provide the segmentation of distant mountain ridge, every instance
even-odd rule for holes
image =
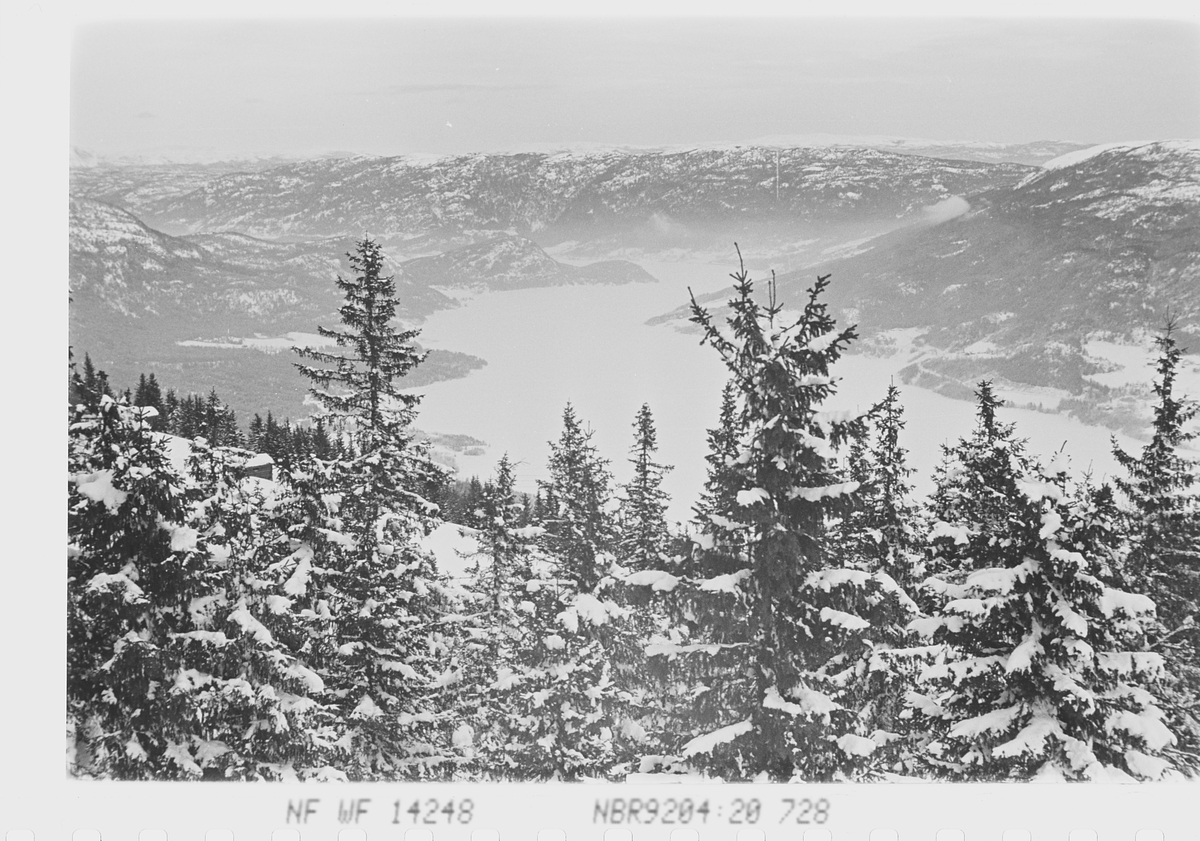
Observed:
[[[979,192],[1015,182],[1034,171],[1025,165],[932,159],[862,148],[795,148],[738,147],[667,152],[618,152],[453,156],[432,161],[367,157],[302,161],[250,172],[223,173],[198,183],[192,171],[178,190],[167,189],[161,176],[136,182],[85,169],[74,178],[74,192],[125,207],[156,229],[175,234],[231,229],[272,239],[357,234],[366,229],[383,238],[482,231],[507,232],[533,238],[543,245],[616,233],[672,236],[687,228],[724,230],[752,225],[828,225],[899,218],[954,195]]]
[[[1089,148],[1093,144],[1049,140],[1009,143],[988,141],[940,140],[894,136],[784,135],[757,139],[754,144],[768,146],[850,146],[870,148],[892,153],[951,160],[963,160],[998,163],[1010,163],[1039,166],[1054,158],[1073,151]]]
[[[1037,165],[1066,152],[1089,147],[1094,144],[1055,140],[1008,142],[934,139],[889,135],[849,135],[821,133],[764,136],[740,141],[725,141],[696,144],[640,144],[531,142],[489,151],[492,155],[535,154],[588,154],[614,152],[674,152],[698,149],[726,149],[752,147],[795,148],[860,147],[928,157]],[[328,151],[320,153],[273,153],[253,155],[222,154],[209,150],[160,149],[134,154],[104,155],[73,145],[70,159],[72,168],[197,165],[233,168],[258,168],[261,164],[321,158],[347,158],[374,155],[347,151]],[[441,158],[445,155],[417,154],[400,154],[412,160]]]

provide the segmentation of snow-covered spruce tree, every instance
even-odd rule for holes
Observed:
[[[419,396],[401,392],[397,382],[425,357],[412,343],[417,331],[396,331],[391,324],[396,308],[394,278],[382,274],[384,257],[378,244],[365,238],[348,257],[354,276],[336,281],[345,296],[340,330],[318,328],[341,352],[299,349],[299,355],[319,364],[296,366],[313,384],[309,392],[324,410],[324,419],[345,427],[350,452],[333,462],[308,457],[286,478],[299,493],[292,535],[301,545],[295,555],[298,597],[318,616],[324,616],[338,655],[317,671],[337,702],[342,732],[336,744],[341,753],[337,765],[352,779],[424,778],[436,775],[448,752],[438,742],[446,708],[446,687],[457,680],[439,623],[447,610],[433,561],[416,542],[433,527],[436,506],[425,499],[440,473],[410,429]]]
[[[224,472],[200,491],[170,465],[164,438],[149,429],[154,408],[129,407],[102,395],[95,410],[78,405],[69,430],[69,469],[68,634],[68,711],[75,737],[70,766],[77,775],[130,779],[294,779],[321,775],[320,736],[327,719],[319,705],[322,685],[288,641],[281,641],[256,619],[279,590],[257,576],[265,573],[265,559],[258,553],[267,530],[254,521],[255,501],[243,506],[235,498],[241,491]]]
[[[495,480],[486,484],[486,495],[480,507],[485,522],[475,535],[479,549],[469,557],[474,561],[466,588],[469,595],[463,645],[463,679],[457,698],[459,724],[455,728],[455,740],[466,755],[461,769],[471,777],[507,778],[520,771],[509,763],[508,752],[513,727],[510,722],[509,694],[518,666],[527,613],[519,609],[527,582],[533,577],[531,551],[534,541],[543,531],[539,526],[519,526],[523,507],[516,497],[512,465],[505,454],[498,463]]]
[[[72,757],[73,771],[87,775],[133,779],[171,778],[185,775],[169,757],[172,746],[191,739],[186,724],[176,730],[165,709],[174,673],[162,650],[173,632],[189,630],[186,609],[192,600],[219,590],[218,571],[209,567],[184,524],[187,512],[185,481],[171,466],[164,447],[149,428],[153,409],[127,406],[104,393],[97,398],[93,412],[84,404],[75,407],[69,429],[68,552],[68,720],[74,727],[77,746]]]
[[[851,507],[831,523],[825,547],[828,564],[885,576],[902,588],[912,586],[923,569],[918,508],[910,499],[912,469],[907,466],[905,449],[900,445],[900,431],[905,427],[898,389],[890,384],[884,400],[874,407],[869,417],[872,435],[852,439],[847,468],[848,479],[861,484]],[[909,733],[904,700],[929,649],[911,646],[907,623],[913,618],[915,605],[897,589],[897,599],[877,603],[863,616],[872,622],[870,641],[855,657],[847,657],[839,703],[857,710],[860,723],[879,731],[880,749],[872,753],[872,765],[879,770],[909,771],[909,741],[920,736]]]
[[[843,518],[828,549],[843,561],[871,571],[882,570],[904,586],[911,583],[922,571],[919,549],[919,510],[912,500],[910,479],[915,471],[907,465],[907,450],[900,445],[900,433],[905,425],[898,387],[890,384],[885,399],[876,406],[872,419],[873,439],[853,442],[850,463],[850,479],[861,483],[857,503]]]
[[[678,562],[674,555],[684,554],[686,543],[670,534],[665,517],[670,496],[661,488],[664,475],[673,468],[655,462],[657,434],[649,405],[643,405],[638,411],[634,424],[634,444],[630,452],[634,478],[625,486],[619,516],[618,569],[613,570],[622,581],[632,572],[676,567]],[[624,730],[640,735],[671,723],[662,713],[676,704],[662,669],[649,668],[644,649],[646,641],[667,632],[670,621],[665,605],[644,587],[619,585],[613,588],[613,596],[628,609],[622,633],[610,641],[625,643],[618,648],[610,648],[616,682],[630,694],[630,715],[637,723],[630,723]]]
[[[1025,514],[1017,492],[1018,483],[1034,468],[1023,441],[1014,437],[1014,425],[1002,423],[995,414],[1004,402],[996,396],[990,381],[981,381],[977,393],[977,424],[970,437],[961,439],[952,447],[943,447],[943,460],[936,473],[931,515],[929,571],[939,575],[976,568],[1005,566],[1005,558],[1011,558],[1010,546]]]
[[[1200,432],[1188,428],[1200,412],[1200,403],[1175,395],[1175,382],[1183,351],[1173,338],[1173,323],[1156,340],[1159,353],[1154,391],[1159,401],[1155,404],[1152,436],[1138,457],[1126,453],[1113,441],[1113,454],[1128,476],[1114,480],[1128,504],[1123,521],[1131,546],[1125,575],[1155,601],[1160,627],[1155,630],[1155,649],[1164,655],[1175,680],[1167,697],[1171,718],[1192,757],[1192,766],[1200,769],[1200,714],[1195,706],[1200,690],[1200,561],[1200,465],[1181,451],[1183,446],[1196,439]]]
[[[742,642],[713,643],[706,629],[691,639],[657,641],[651,652],[674,658],[733,657],[718,669],[695,668],[697,709],[683,712],[676,756],[706,772],[728,779],[828,779],[855,772],[879,746],[862,728],[855,712],[834,699],[853,678],[853,662],[870,642],[871,622],[860,615],[904,597],[888,576],[825,566],[823,543],[827,518],[844,510],[859,486],[838,480],[835,449],[862,430],[863,420],[848,413],[822,414],[818,407],[836,388],[828,370],[855,336],[853,328],[839,331],[820,299],[829,277],[819,277],[799,318],[782,325],[772,283],[766,309],[754,301],[752,283],[743,266],[736,274],[728,334],[717,328],[708,312],[693,301],[693,319],[724,360],[740,398],[742,434],[735,460],[737,489],[732,509],[707,515],[725,530],[743,534],[742,569],[700,581],[643,580],[652,586],[668,587],[685,600],[721,592],[734,602],[729,621],[745,623]],[[703,532],[697,537],[702,548],[713,543]]]
[[[692,512],[698,533],[683,551],[674,553],[664,567],[667,576],[656,575],[652,571],[626,579],[636,586],[643,583],[664,596],[661,600],[673,626],[654,643],[673,653],[675,646],[698,635],[705,637],[705,658],[679,658],[673,655],[651,658],[650,665],[671,675],[676,689],[691,707],[696,683],[703,683],[703,675],[709,671],[718,674],[739,668],[739,661],[729,650],[746,644],[746,628],[740,596],[737,592],[674,590],[680,580],[704,580],[737,572],[746,567],[745,530],[729,518],[729,513],[738,510],[737,494],[744,487],[738,461],[746,426],[734,381],[728,381],[722,389],[718,423],[706,432],[709,449],[705,457],[708,466],[705,486]],[[714,694],[695,696],[698,722],[714,722],[722,716],[723,702]],[[710,697],[715,706],[707,711],[701,709]],[[664,725],[675,731],[677,722],[668,721]],[[679,701],[665,705],[669,710],[678,706]]]
[[[725,720],[725,699],[720,692],[697,692],[713,676],[744,669],[744,652],[746,629],[739,593],[698,591],[691,582],[738,571],[744,567],[741,532],[725,529],[716,523],[734,525],[721,515],[734,505],[740,483],[731,465],[738,455],[742,428],[734,385],[728,382],[723,389],[718,426],[708,430],[708,476],[700,499],[694,508],[694,522],[704,533],[697,537],[708,549],[702,552],[684,535],[675,540],[657,568],[645,568],[626,575],[620,598],[633,607],[632,623],[642,643],[628,658],[638,679],[630,683],[633,711],[641,737],[639,771],[685,770],[670,758],[693,736]],[[680,652],[703,652],[703,656],[681,656]],[[690,647],[692,639],[703,639],[698,647]]]
[[[528,780],[620,779],[627,773],[630,754],[629,695],[614,680],[614,650],[624,646],[626,610],[604,595],[575,592],[575,582],[556,577],[556,561],[535,555],[533,575],[515,594],[520,623],[512,665],[500,667],[494,685],[499,714],[495,731],[504,741],[493,746],[487,773],[494,778]]]
[[[635,439],[629,460],[633,467],[634,475],[630,482],[624,486],[624,497],[621,502],[618,553],[621,565],[631,570],[656,569],[662,566],[664,553],[670,539],[666,518],[666,512],[669,496],[661,487],[664,476],[673,468],[655,462],[654,457],[657,451],[657,434],[649,405],[643,404],[637,414],[634,424]]]
[[[970,572],[960,583],[933,578],[926,584],[948,600],[934,616],[913,621],[912,630],[945,647],[942,658],[921,675],[922,690],[910,693],[915,725],[930,732],[921,758],[936,775],[953,780],[1155,780],[1172,774],[1172,763],[1166,753],[1175,742],[1155,692],[1164,669],[1161,656],[1147,651],[1145,631],[1152,620],[1153,604],[1149,598],[1110,587],[1115,551],[1111,531],[1095,494],[1067,495],[1062,471],[1048,478],[1035,469],[1017,480],[1011,506],[1018,516],[1008,520],[1004,547],[979,543],[980,558],[963,557]]]
[[[494,684],[502,716],[495,730],[505,740],[491,751],[494,762],[486,771],[489,775],[519,779],[602,779],[623,777],[630,754],[622,729],[627,729],[629,696],[613,677],[620,653],[631,647],[626,621],[629,613],[606,592],[616,583],[608,574],[613,567],[615,535],[609,503],[610,474],[568,404],[561,441],[551,444],[550,481],[543,488],[549,511],[543,523],[542,547],[534,552],[528,579],[514,582],[519,636],[513,645],[514,659],[510,667],[502,666]]]
[[[497,464],[496,479],[484,486],[483,525],[478,534],[480,547],[475,568],[476,581],[472,589],[478,594],[489,625],[495,625],[494,619],[510,608],[512,592],[532,576],[529,544],[532,539],[541,535],[544,530],[539,527],[523,527],[519,525],[523,507],[515,492],[515,478],[512,464],[505,453]]]
[[[323,681],[311,667],[330,655],[321,618],[296,608],[293,597],[292,544],[287,531],[289,523],[281,514],[288,489],[278,483],[243,476],[249,452],[228,448],[214,448],[199,438],[190,443],[189,470],[196,489],[190,522],[205,546],[210,563],[223,572],[223,589],[189,603],[188,612],[197,630],[179,637],[185,644],[183,663],[192,667],[176,685],[176,690],[193,689],[180,697],[175,716],[196,721],[208,738],[189,750],[196,764],[190,771],[221,779],[337,779],[340,773],[327,765],[336,731]]]
[[[704,553],[693,553],[686,559],[682,571],[688,574],[698,573],[695,564],[702,560],[707,575],[731,572],[741,567],[737,557],[742,543],[742,535],[739,530],[726,528],[727,519],[724,513],[736,509],[736,495],[742,487],[737,462],[745,427],[743,413],[738,404],[738,393],[734,382],[730,381],[723,386],[717,427],[707,430],[708,452],[705,457],[708,466],[705,485],[694,511],[696,525],[711,544]],[[722,564],[718,558],[723,554],[731,559]]]
[[[563,411],[563,429],[558,442],[550,442],[549,481],[544,487],[547,502],[553,505],[543,522],[547,530],[543,540],[547,553],[559,562],[561,576],[575,582],[579,592],[591,592],[605,573],[616,542],[616,529],[611,509],[611,478],[607,460],[601,458],[591,441],[592,431],[584,429],[569,402]]]

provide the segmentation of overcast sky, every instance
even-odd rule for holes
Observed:
[[[228,155],[341,151],[378,154],[457,153],[586,143],[648,145],[736,141],[783,135],[877,135],[1014,142],[1048,139],[1094,142],[1200,136],[1200,27],[1164,21],[1092,20],[1055,21],[843,20],[409,20],[382,21],[179,21],[99,23],[77,28],[72,49],[71,143],[99,154]]]

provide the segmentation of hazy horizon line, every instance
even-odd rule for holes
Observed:
[[[481,154],[503,154],[622,151],[683,151],[687,150],[749,147],[808,148],[841,147],[873,148],[878,147],[913,148],[969,146],[997,150],[1041,144],[1071,144],[1083,148],[1100,145],[1200,139],[1183,137],[1137,138],[1115,141],[1100,141],[1045,137],[1015,141],[1005,141],[976,138],[938,138],[885,134],[846,135],[831,133],[810,133],[793,135],[775,135],[733,140],[702,140],[662,143],[586,141],[538,141],[500,145],[468,151],[438,151],[428,150],[384,151],[341,149],[290,149],[224,150],[198,145],[175,145],[108,151],[71,143],[70,154],[116,162],[141,159],[159,159],[171,163],[216,163],[241,160],[386,157],[439,159]]]

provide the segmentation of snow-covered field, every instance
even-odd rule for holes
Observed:
[[[1116,388],[1130,385],[1149,388],[1153,376],[1157,355],[1152,336],[1146,335],[1136,344],[1119,343],[1093,338],[1085,344],[1085,351],[1089,356],[1110,366],[1112,370],[1092,375],[1088,378],[1105,386]],[[1176,374],[1176,387],[1180,393],[1200,398],[1200,356],[1190,354],[1182,359]]]
[[[297,332],[290,332],[281,336],[228,337],[223,339],[202,339],[177,341],[178,346],[236,349],[248,348],[267,353],[276,353],[289,351],[294,347],[327,347],[335,345],[333,341],[317,333]]]
[[[593,441],[610,461],[618,483],[629,478],[627,459],[635,413],[643,402],[649,403],[658,426],[661,461],[675,466],[663,485],[673,498],[671,519],[684,522],[705,476],[706,429],[714,425],[725,371],[713,349],[699,346],[699,335],[680,332],[670,326],[647,326],[644,321],[687,302],[689,285],[698,296],[727,287],[732,264],[639,261],[660,283],[619,286],[568,286],[481,294],[456,309],[436,313],[425,322],[420,341],[428,347],[453,349],[484,357],[488,366],[460,379],[425,386],[418,422],[422,428],[473,435],[489,443],[483,456],[457,456],[462,476],[489,477],[503,452],[515,462],[519,489],[533,491],[537,480],[547,478],[548,441],[559,436],[563,406],[570,400],[595,433]],[[919,493],[931,490],[930,476],[940,457],[940,446],[970,432],[974,418],[974,404],[906,385],[901,389],[908,425],[903,443],[909,450]],[[1031,451],[1047,458],[1064,446],[1074,468],[1101,479],[1117,470],[1110,453],[1109,432],[1062,416],[1021,409],[1004,409],[1001,417],[1017,424],[1018,434],[1029,439]],[[832,372],[843,380],[830,409],[865,409],[882,397],[890,380],[911,360],[911,350],[901,342],[890,356],[848,355]],[[1152,372],[1130,359],[1131,366],[1147,383]],[[1039,400],[1038,394],[1010,395],[1021,402]],[[1128,450],[1140,446],[1132,438],[1117,436]]]

